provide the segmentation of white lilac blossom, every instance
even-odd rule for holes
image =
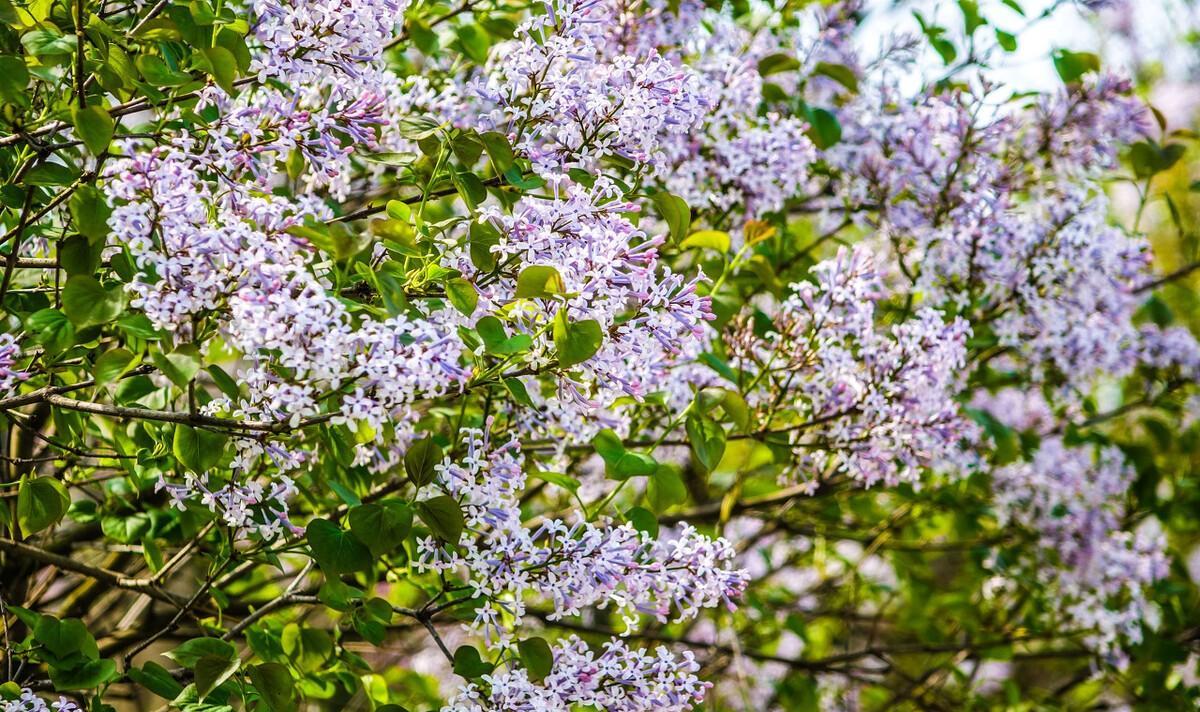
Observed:
[[[1187,328],[1179,326],[1164,328],[1153,325],[1142,325],[1139,330],[1139,341],[1140,345],[1139,362],[1143,365],[1172,373],[1178,378],[1189,381],[1200,378],[1200,344]]]
[[[278,198],[228,193],[211,206],[202,200],[206,186],[182,153],[161,149],[139,153],[124,162],[118,177],[109,186],[118,203],[110,221],[142,270],[129,287],[137,295],[132,304],[144,310],[157,326],[188,336],[193,317],[220,310],[229,316],[218,323],[227,342],[243,354],[249,363],[239,375],[250,391],[246,398],[231,404],[219,399],[207,406],[210,413],[226,406],[240,416],[292,423],[320,413],[320,396],[349,382],[357,389],[345,417],[364,420],[375,427],[420,395],[438,395],[463,382],[468,374],[456,363],[461,347],[457,339],[449,340],[450,322],[412,321],[401,315],[379,322],[368,320],[356,329],[346,308],[307,267],[313,248],[304,240],[285,232],[306,215],[321,214],[317,208],[307,210]]]
[[[480,124],[514,137],[514,145],[546,176],[562,175],[569,168],[594,168],[600,159],[617,156],[639,164],[662,165],[660,136],[687,133],[708,109],[692,72],[671,62],[652,49],[637,55],[622,52],[604,56],[605,35],[614,25],[613,7],[600,0],[551,0],[545,3],[546,14],[534,15],[521,23],[513,40],[499,47],[492,55],[488,76],[472,87],[483,103]]]
[[[597,654],[578,638],[571,636],[555,644],[552,649],[554,657],[552,670],[544,680],[534,683],[524,669],[518,668],[482,676],[486,689],[472,682],[467,684],[450,699],[442,712],[507,712],[517,710],[537,710],[543,712],[569,712],[576,709],[588,708],[618,712],[685,712],[701,702],[711,683],[703,682],[696,676],[700,667],[690,650],[676,656],[664,647],[648,650],[632,648],[622,641],[612,640],[605,644],[603,652]]]
[[[666,136],[665,149],[671,161],[657,172],[664,185],[698,209],[707,208],[720,215],[739,208],[748,218],[780,209],[788,198],[804,195],[808,187],[811,165],[817,160],[816,149],[805,133],[807,127],[801,120],[772,113],[761,114],[764,80],[757,69],[758,62],[774,52],[785,52],[790,48],[758,42],[724,14],[710,13],[704,16],[706,27],[698,27],[685,51],[709,105],[713,107],[697,130],[685,135]]]
[[[11,700],[0,700],[0,712],[79,712],[81,708],[76,703],[61,695],[54,701],[48,704],[44,699],[38,696],[28,688],[22,688],[19,698]]]
[[[782,392],[779,402],[792,409],[788,421],[776,416],[780,429],[789,433],[802,472],[821,474],[843,472],[867,485],[917,481],[924,468],[949,468],[960,472],[972,462],[962,444],[977,437],[976,428],[962,415],[954,399],[965,357],[965,341],[971,330],[963,319],[945,320],[938,311],[926,308],[889,330],[877,325],[875,304],[883,293],[869,253],[859,247],[813,267],[815,281],[795,285],[796,293],[779,305],[766,338],[759,338],[748,324],[732,336],[732,347],[740,368],[763,374],[764,390],[751,395],[753,401],[769,403],[768,393]]]
[[[639,205],[623,199],[616,185],[602,178],[590,188],[572,184],[559,189],[554,199],[524,198],[508,215],[490,206],[481,211],[481,218],[495,225],[501,238],[492,250],[501,265],[510,261],[555,268],[567,299],[516,299],[516,279],[499,279],[485,285],[485,276],[462,255],[456,266],[477,284],[482,300],[495,307],[508,307],[518,330],[539,337],[531,356],[535,366],[543,365],[550,356],[551,340],[545,328],[562,309],[570,322],[596,320],[605,338],[598,352],[560,380],[549,411],[542,411],[543,421],[560,412],[554,422],[567,428],[572,421],[582,426],[589,415],[606,408],[623,395],[639,399],[657,389],[675,356],[699,347],[706,322],[712,318],[710,299],[697,291],[697,279],[686,279],[659,262],[658,250],[665,236],[647,234],[625,216],[638,211]]]
[[[1040,559],[1024,563],[1021,575],[1030,575],[1049,589],[1061,614],[1085,635],[1088,646],[1118,664],[1123,660],[1122,642],[1139,643],[1147,613],[1146,588],[1167,575],[1166,541],[1161,535],[1126,531],[1125,496],[1134,476],[1115,447],[1066,446],[1060,437],[1045,438],[1032,461],[1000,467],[995,473],[995,501],[1001,524],[1020,526],[1035,535]]]
[[[506,645],[525,615],[528,602],[545,601],[553,608],[548,616],[551,621],[580,614],[585,607],[611,608],[622,615],[630,629],[639,627],[639,614],[651,616],[661,622],[694,618],[703,607],[730,606],[746,585],[746,572],[728,568],[735,551],[725,539],[709,539],[685,524],[673,539],[656,540],[628,524],[594,524],[581,520],[571,523],[552,518],[530,527],[521,521],[517,498],[524,486],[523,457],[515,440],[495,448],[481,431],[467,431],[468,452],[460,464],[447,459],[437,468],[439,482],[463,505],[468,533],[456,548],[440,547],[432,538],[421,541],[418,568],[443,572],[464,571],[474,596],[482,599],[474,624],[492,644]]]
[[[1043,433],[1052,429],[1056,422],[1053,410],[1042,392],[1038,389],[1009,387],[1004,387],[993,393],[982,389],[974,394],[970,402],[970,407],[987,412],[1001,424],[1019,431],[1028,431],[1034,433]]]
[[[0,395],[7,395],[17,388],[20,383],[28,378],[28,374],[18,369],[17,364],[21,357],[21,350],[15,337],[10,334],[0,334]]]
[[[1146,134],[1147,111],[1130,93],[1129,83],[1106,75],[1072,87],[1025,112],[998,115],[986,112],[981,98],[962,93],[934,96],[916,103],[894,102],[885,88],[876,99],[893,108],[874,113],[884,119],[863,124],[848,114],[847,141],[830,154],[852,177],[853,191],[864,201],[878,205],[879,239],[890,247],[899,269],[891,278],[897,288],[918,291],[931,302],[964,311],[977,323],[987,324],[1002,347],[1019,350],[1038,379],[1052,368],[1072,387],[1086,391],[1101,374],[1123,375],[1136,364],[1140,347],[1133,315],[1141,300],[1135,286],[1146,281],[1151,257],[1147,240],[1108,223],[1108,202],[1092,179],[1114,162],[1117,146]]]
[[[181,511],[185,510],[187,503],[192,502],[218,513],[224,523],[242,536],[253,534],[269,541],[281,535],[298,534],[301,530],[291,523],[288,514],[288,500],[298,491],[291,478],[285,475],[276,478],[266,485],[253,479],[241,485],[232,482],[213,487],[207,474],[198,476],[188,474],[182,483],[171,483],[161,476],[155,487],[155,491],[166,491],[172,505]]]

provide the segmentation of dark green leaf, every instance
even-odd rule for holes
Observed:
[[[453,656],[453,672],[465,678],[476,678],[490,673],[494,669],[493,665],[482,660],[479,652],[475,647],[468,645],[458,647]]]
[[[807,134],[816,146],[821,149],[827,149],[841,141],[842,130],[837,118],[829,111],[825,109],[809,107],[806,111],[809,123]]]
[[[652,198],[656,208],[661,216],[668,226],[672,242],[678,243],[689,233],[691,222],[691,211],[687,203],[681,198],[665,191],[658,191]]]
[[[172,445],[172,453],[181,465],[197,474],[205,474],[219,464],[225,453],[227,439],[224,434],[209,430],[178,424],[175,429]]]
[[[172,650],[163,654],[180,665],[189,669],[194,667],[200,659],[207,656],[220,658],[226,660],[234,660],[237,656],[237,650],[231,643],[213,637],[203,637],[187,640]]]
[[[240,659],[236,658],[231,659],[215,656],[202,656],[196,663],[194,670],[194,679],[198,698],[202,700],[217,687],[230,678],[240,668]]]
[[[70,498],[64,485],[53,477],[36,477],[22,481],[18,489],[17,506],[17,522],[25,536],[30,536],[59,522],[66,513],[70,505]]]
[[[558,362],[561,367],[567,368],[585,362],[598,352],[603,342],[603,331],[598,321],[590,319],[577,322],[568,322],[566,318],[566,310],[562,309],[555,318],[553,326],[553,338],[557,353]]]
[[[518,298],[546,298],[563,292],[564,288],[563,281],[557,269],[553,266],[539,265],[531,265],[523,269],[517,279],[515,295]]]
[[[725,433],[721,426],[709,417],[693,413],[687,417],[685,426],[691,448],[697,459],[707,470],[712,471],[719,464],[724,453],[726,441]]]
[[[412,523],[412,509],[404,502],[399,500],[385,503],[368,503],[350,509],[349,514],[350,530],[360,541],[367,545],[373,555],[381,556],[393,550],[400,545],[409,534]]]
[[[266,705],[273,712],[290,712],[295,709],[294,681],[291,674],[285,665],[278,663],[264,663],[249,668],[248,673],[252,683]]]
[[[428,484],[434,480],[436,473],[435,469],[443,460],[444,454],[441,448],[431,438],[427,437],[412,443],[404,457],[404,467],[409,480],[418,488]]]
[[[462,513],[457,501],[451,497],[444,495],[416,503],[415,507],[417,514],[421,520],[435,536],[450,544],[456,544],[461,536],[465,525]]]
[[[554,657],[550,646],[543,638],[535,637],[519,641],[518,650],[520,657],[530,679],[536,682],[540,682],[548,676],[553,668]]]
[[[84,144],[93,155],[99,155],[107,150],[114,133],[115,123],[109,114],[102,106],[90,105],[86,107],[73,107],[72,112],[72,120],[77,134]]]
[[[365,570],[372,567],[374,560],[368,547],[350,533],[343,530],[336,524],[326,519],[314,519],[307,525],[306,534],[313,556],[324,571],[331,575]]]
[[[62,293],[63,310],[67,317],[77,326],[86,326],[106,323],[120,315],[124,304],[123,294],[120,288],[105,289],[97,280],[87,275],[76,275],[68,279]]]

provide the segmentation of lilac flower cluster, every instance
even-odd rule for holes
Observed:
[[[918,481],[923,468],[942,467],[961,470],[970,467],[971,459],[961,443],[977,438],[976,428],[962,416],[954,399],[965,357],[965,341],[971,330],[962,318],[946,322],[938,311],[926,307],[888,332],[876,326],[875,304],[883,292],[869,252],[857,247],[813,268],[815,282],[795,285],[796,293],[779,305],[768,337],[759,339],[748,324],[731,339],[739,367],[759,374],[762,387],[752,395],[755,401],[766,405],[781,392],[789,413],[767,413],[790,436],[800,468],[817,474],[843,472],[867,485]]]
[[[303,180],[308,188],[328,186],[336,196],[348,192],[351,155],[356,146],[375,148],[380,131],[388,124],[396,98],[391,88],[395,79],[382,67],[381,54],[402,19],[407,3],[394,0],[311,0],[283,3],[272,0],[256,0],[252,6],[256,16],[255,34],[260,49],[252,56],[251,69],[260,81],[254,90],[231,96],[218,87],[211,87],[203,94],[200,105],[211,105],[219,111],[219,120],[208,128],[205,144],[195,156],[229,179],[247,172],[266,188],[277,172],[274,167],[296,150],[306,159]]]
[[[181,342],[198,337],[193,327],[204,315],[221,314],[215,323],[225,343],[243,357],[239,378],[247,393],[239,399],[217,398],[202,408],[206,414],[279,422],[292,427],[331,408],[339,420],[383,432],[385,424],[398,423],[396,439],[407,442],[412,401],[460,388],[470,373],[460,365],[462,346],[454,332],[459,320],[448,312],[432,313],[427,321],[400,314],[382,321],[352,314],[314,265],[321,262],[312,243],[290,234],[305,221],[331,218],[330,211],[311,190],[293,200],[269,193],[281,163],[295,150],[307,156],[306,185],[345,191],[354,146],[374,147],[391,79],[378,60],[405,8],[394,1],[259,3],[254,67],[267,84],[232,97],[213,85],[204,90],[201,102],[216,107],[220,118],[200,136],[179,135],[167,145],[146,150],[134,141],[124,145],[127,156],[108,170],[106,186],[113,209],[110,225],[116,238],[132,255],[139,271],[129,288],[135,296],[131,303]],[[293,489],[289,483],[272,485],[266,520],[249,515],[265,502],[261,485],[232,483],[212,491],[196,478],[167,487],[176,501],[195,497],[219,511],[232,525],[273,537],[288,522],[282,501]],[[234,469],[249,471],[258,457],[267,454],[282,471],[297,467],[307,456],[267,440],[238,438]]]
[[[214,488],[210,484],[210,477],[206,474],[196,476],[187,474],[183,483],[173,483],[160,476],[154,491],[166,491],[172,505],[181,511],[185,510],[188,503],[194,503],[219,513],[224,523],[241,536],[251,533],[268,541],[285,534],[296,534],[302,531],[289,520],[288,500],[298,491],[292,479],[284,474],[274,478],[268,485],[252,480],[243,485],[231,482]]]
[[[1108,204],[1091,180],[1114,161],[1117,146],[1144,133],[1146,110],[1128,95],[1128,83],[1104,76],[1046,100],[1030,112],[987,117],[984,98],[960,94],[940,94],[916,103],[896,102],[889,91],[881,90],[876,100],[894,108],[880,110],[859,104],[857,116],[883,117],[866,124],[847,114],[849,140],[830,154],[853,178],[849,191],[863,201],[878,205],[878,237],[893,254],[899,268],[892,281],[933,301],[970,313],[974,322],[988,324],[1003,347],[1016,349],[1028,359],[1035,376],[1052,367],[1076,388],[1086,389],[1099,374],[1126,374],[1136,362],[1139,345],[1132,317],[1139,301],[1134,289],[1144,278],[1151,259],[1146,240],[1107,223]]]
[[[0,712],[80,712],[80,707],[75,703],[64,696],[59,696],[58,700],[48,704],[43,698],[39,697],[29,688],[23,688],[19,698],[11,700],[0,701]]]
[[[15,337],[10,334],[0,334],[0,395],[7,395],[17,388],[20,383],[28,378],[28,374],[16,368],[21,356],[21,350]]]
[[[501,264],[513,262],[554,268],[561,281],[562,298],[516,299],[517,280],[503,277],[485,285],[485,278],[463,254],[455,265],[477,284],[486,312],[504,309],[519,330],[536,338],[530,366],[543,367],[554,354],[547,328],[561,308],[569,321],[596,320],[605,339],[597,354],[558,379],[557,393],[548,398],[546,415],[559,428],[585,438],[606,425],[598,424],[592,432],[586,432],[589,416],[624,395],[639,399],[657,388],[672,357],[700,346],[705,321],[712,319],[710,300],[697,292],[697,281],[672,272],[657,258],[664,236],[649,236],[625,215],[639,211],[639,206],[622,198],[619,187],[600,177],[590,189],[572,183],[558,190],[554,199],[524,198],[507,214],[487,205],[480,216],[497,227],[502,237],[493,250]]]
[[[651,50],[637,55],[618,52],[606,56],[606,34],[612,27],[615,5],[598,0],[548,0],[545,15],[533,15],[518,26],[514,40],[498,48],[492,56],[489,74],[472,88],[482,101],[481,125],[512,135],[515,147],[533,162],[539,173],[549,176],[565,173],[568,168],[594,168],[603,157],[620,157],[640,164],[661,165],[660,137],[666,134],[685,135],[709,107],[699,92],[695,76]]]
[[[1120,642],[1139,643],[1147,616],[1146,587],[1168,575],[1164,536],[1125,530],[1127,514],[1123,502],[1134,475],[1115,447],[1096,449],[1085,446],[1068,446],[1058,437],[1044,439],[1032,462],[1016,463],[996,470],[994,486],[997,512],[1002,524],[1016,524],[1037,536],[1039,558],[1022,567],[1020,576],[1031,576],[1057,596],[1056,606],[1075,629],[1086,632],[1087,645],[1119,666],[1123,660]]]
[[[737,209],[749,217],[780,209],[787,198],[802,194],[808,186],[811,165],[816,161],[816,149],[804,133],[807,127],[801,120],[772,113],[759,116],[759,108],[763,103],[763,78],[757,70],[758,62],[775,52],[787,52],[790,47],[756,38],[725,15],[709,11],[702,16],[686,16],[682,7],[680,23],[695,22],[692,40],[681,48],[697,75],[708,104],[713,107],[698,130],[685,136],[671,137],[666,148],[671,163],[658,172],[663,184],[697,208],[710,208],[718,215]]]
[[[528,595],[551,604],[550,620],[577,615],[586,607],[610,607],[622,613],[630,630],[639,627],[638,614],[650,615],[662,622],[694,618],[703,607],[730,606],[746,585],[746,573],[727,568],[735,552],[725,539],[711,540],[685,524],[674,539],[659,542],[628,524],[600,526],[582,520],[572,524],[556,519],[546,520],[531,530],[521,520],[517,497],[524,485],[523,459],[516,441],[492,449],[487,436],[475,430],[469,433],[468,452],[460,465],[447,458],[437,469],[441,484],[461,501],[471,533],[453,549],[440,546],[430,538],[420,542],[419,569],[443,572],[465,571],[474,596],[486,599],[476,612],[475,627],[482,630],[491,644],[506,645],[525,615]]]
[[[623,712],[685,712],[701,701],[710,684],[698,679],[699,666],[690,650],[677,657],[663,646],[651,651],[631,648],[620,640],[610,640],[598,656],[580,639],[570,636],[553,645],[554,663],[550,674],[540,682],[531,681],[525,669],[517,668],[482,676],[488,688],[486,692],[474,683],[469,683],[442,708],[443,712],[506,712],[512,710],[539,710],[547,712],[568,712],[582,707]]]

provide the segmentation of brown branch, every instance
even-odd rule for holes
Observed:
[[[150,579],[129,578],[120,573],[80,562],[66,556],[53,553],[26,543],[0,537],[0,551],[4,551],[67,571],[87,577],[114,587],[134,591],[148,595],[158,600],[177,606],[183,604],[179,598],[157,588]]]

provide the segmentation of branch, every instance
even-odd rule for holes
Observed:
[[[25,543],[5,538],[0,538],[0,551],[7,551],[19,557],[23,557],[81,575],[118,588],[134,591],[148,595],[158,600],[177,606],[182,605],[182,600],[156,587],[151,580],[130,578],[110,570],[85,564],[68,557],[53,553]]]
[[[1169,283],[1186,277],[1200,268],[1200,260],[1184,266],[1159,278],[1135,288],[1133,293],[1138,294],[1149,291],[1153,291],[1159,287]]]

